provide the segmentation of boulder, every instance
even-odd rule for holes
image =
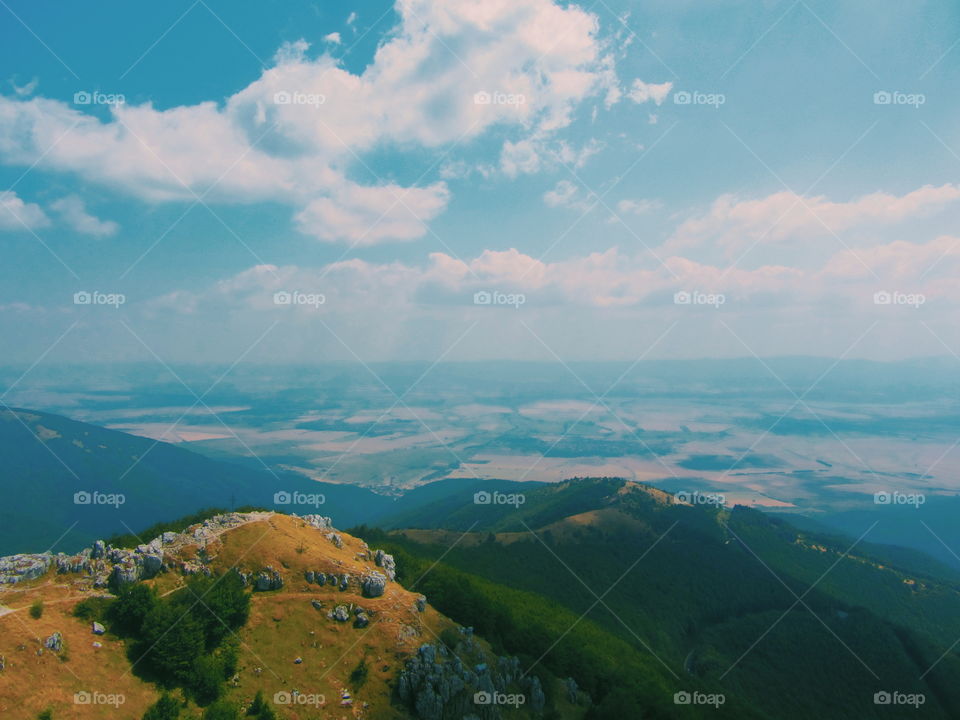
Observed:
[[[364,576],[361,581],[362,593],[364,597],[373,598],[382,596],[384,594],[387,578],[384,574],[374,571]]]
[[[427,600],[424,595],[419,595],[415,601],[415,607],[418,612],[424,612],[426,608]]]
[[[105,627],[101,623],[94,621],[92,624],[92,630],[93,634],[98,635],[103,635],[106,631]]]
[[[350,618],[349,610],[347,606],[339,603],[329,615],[330,618],[340,622],[347,622]]]
[[[377,550],[375,556],[375,564],[383,569],[384,573],[389,580],[393,581],[395,580],[396,570],[395,560],[393,556],[384,552],[383,550]]]
[[[44,647],[54,652],[60,652],[63,647],[63,640],[62,635],[59,631],[55,632],[44,641]]]

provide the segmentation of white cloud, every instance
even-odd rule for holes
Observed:
[[[464,0],[439,4],[428,0],[397,0],[398,25],[388,34],[361,75],[349,72],[327,53],[311,58],[305,40],[284,44],[261,76],[221,104],[209,102],[160,110],[149,104],[114,106],[107,122],[57,101],[35,97],[25,101],[0,96],[0,161],[72,173],[152,202],[189,201],[206,193],[205,202],[278,202],[292,207],[298,226],[319,238],[358,238],[363,219],[391,215],[384,227],[398,231],[398,239],[410,239],[412,225],[395,217],[394,198],[380,189],[386,182],[372,182],[368,193],[359,192],[345,179],[364,153],[387,145],[401,149],[440,148],[458,141],[465,143],[496,126],[513,130],[515,139],[504,146],[501,168],[509,176],[537,171],[542,165],[537,145],[570,123],[577,104],[608,89],[611,63],[602,53],[596,16],[575,6],[560,6],[549,0],[496,0],[482,4]],[[438,199],[447,195],[435,188],[413,188],[410,193],[423,199],[419,217],[436,216]],[[473,96],[480,90],[524,97],[525,103],[477,104]],[[315,232],[314,218],[341,221],[346,225]],[[386,232],[371,232],[370,237],[388,240]]]
[[[658,84],[652,83],[646,83],[639,79],[635,79],[628,93],[628,97],[636,103],[641,104],[652,100],[657,106],[661,105],[670,92],[673,86],[672,82],[666,82]]]
[[[869,194],[847,202],[836,202],[821,196],[803,198],[791,192],[780,192],[755,200],[742,200],[733,195],[722,195],[714,201],[708,213],[688,220],[681,224],[666,246],[674,250],[715,244],[728,250],[737,250],[757,241],[776,243],[790,238],[827,235],[866,225],[894,223],[930,214],[960,200],[960,186],[947,184],[939,187],[928,185],[901,196],[880,192]]]
[[[115,221],[101,220],[87,212],[85,204],[81,198],[75,195],[71,195],[60,199],[51,204],[50,208],[57,212],[69,226],[78,232],[99,237],[114,235],[120,227]]]
[[[622,214],[645,215],[662,208],[662,202],[658,200],[641,198],[642,199],[622,199],[617,204],[617,210]]]
[[[37,204],[24,202],[14,191],[2,191],[0,195],[0,230],[16,231],[21,230],[34,230],[48,226],[51,222],[42,209]]]
[[[596,195],[591,192],[581,193],[578,187],[573,182],[562,180],[557,183],[553,189],[544,193],[543,198],[545,204],[551,207],[567,207],[584,213],[596,203]]]
[[[322,198],[311,202],[295,217],[298,229],[321,240],[333,242],[344,241],[359,246],[366,246],[389,240],[412,240],[426,233],[426,224],[443,210],[448,200],[448,192],[445,183],[437,183],[425,188],[405,188],[394,185],[367,187],[348,183],[331,198]]]
[[[334,45],[339,45],[341,42],[341,36],[339,32],[331,32],[323,37],[323,40],[328,43]]]

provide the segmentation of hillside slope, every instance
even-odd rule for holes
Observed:
[[[365,521],[390,508],[393,500],[359,488],[315,482],[294,473],[274,473],[210,459],[178,446],[70,420],[64,417],[35,411],[0,407],[0,452],[3,462],[0,490],[0,554],[37,551],[54,546],[56,550],[75,550],[91,544],[95,539],[140,528],[205,508],[230,508],[247,505],[273,508],[276,492],[323,494],[324,504],[315,508],[280,506],[276,509],[333,514],[346,526]]]
[[[98,543],[75,556],[23,556],[0,560],[0,717],[28,720],[49,708],[54,719],[138,718],[160,698],[165,679],[150,676],[140,651],[146,646],[122,635],[117,615],[110,610],[135,587],[148,587],[156,602],[182,596],[190,608],[214,606],[217,583],[239,572],[250,605],[247,619],[223,641],[236,650],[235,666],[222,692],[226,702],[243,712],[260,692],[279,719],[296,720],[319,717],[388,719],[473,717],[486,719],[541,717],[546,699],[539,675],[521,676],[517,660],[498,656],[468,628],[460,627],[436,611],[424,596],[395,582],[392,557],[372,550],[363,541],[334,529],[326,517],[257,512],[218,515],[179,533],[169,532],[130,551]],[[174,698],[190,697],[181,718],[199,718],[195,690],[180,690],[172,683]],[[524,697],[521,705],[475,704],[477,691],[501,698]],[[583,708],[562,699],[556,717],[582,718]],[[188,593],[208,576],[214,583],[195,598]],[[104,622],[107,632],[96,635],[93,622]],[[559,681],[544,674],[548,692]],[[39,618],[30,610],[42,603]]]
[[[522,503],[480,503],[464,498],[458,507],[423,507],[419,527],[391,532],[359,531],[369,542],[387,543],[402,567],[438,561],[465,577],[546,598],[627,641],[641,657],[659,659],[677,690],[692,682],[724,692],[729,703],[739,699],[767,718],[837,718],[910,717],[915,707],[890,707],[874,703],[875,693],[923,694],[923,717],[960,717],[960,698],[954,680],[960,673],[960,664],[950,645],[960,634],[960,587],[948,580],[907,568],[887,549],[804,532],[750,509],[687,505],[652,487],[615,479],[583,479],[530,490]],[[468,601],[451,593],[446,603],[437,584],[444,574],[435,571],[423,584],[443,612],[492,638],[510,623],[478,616]],[[583,640],[574,632],[554,647],[547,642],[543,662],[551,670],[576,655]],[[633,706],[643,709],[645,698],[635,697]]]

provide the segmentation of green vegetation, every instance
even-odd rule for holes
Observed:
[[[53,715],[52,710],[47,709],[40,712],[37,716],[37,720],[53,720]]]
[[[38,598],[31,605],[29,609],[29,614],[31,618],[35,619],[39,619],[42,617],[44,609],[44,605],[42,600]]]
[[[147,710],[142,719],[143,720],[179,720],[181,707],[179,702],[175,698],[165,692],[158,701]]]
[[[107,610],[111,605],[113,600],[107,597],[93,597],[82,600],[75,605],[73,611],[73,616],[79,619],[87,621],[102,621],[106,618]]]
[[[123,588],[118,598],[107,609],[105,616],[112,633],[132,640],[128,653],[135,672],[167,689],[180,688],[198,705],[214,707],[221,696],[223,681],[236,673],[237,654],[236,645],[226,638],[246,622],[249,611],[249,596],[238,573],[231,571],[217,578],[200,576],[192,578],[185,587],[165,598],[159,598],[153,590],[144,584],[134,584]],[[227,712],[221,702],[216,712]]]
[[[622,493],[623,481],[587,479],[531,490],[520,509],[477,510],[473,506],[443,515],[435,507],[423,510],[433,524],[474,527],[474,537],[453,547],[446,533],[419,543],[400,535],[362,528],[352,532],[395,555],[400,582],[415,583],[437,609],[463,625],[471,625],[498,650],[520,656],[523,664],[544,666],[558,677],[572,676],[594,701],[590,717],[675,717],[674,691],[724,692],[727,702],[713,715],[801,720],[809,717],[863,719],[885,716],[873,701],[874,692],[892,688],[925,695],[924,717],[960,717],[960,688],[950,679],[960,676],[960,661],[945,651],[960,631],[960,586],[877,561],[877,547],[846,554],[851,542],[809,534],[754,510],[680,506],[658,501],[656,494],[639,489]],[[523,536],[493,536],[490,532],[523,532]],[[696,717],[697,709],[688,707],[683,716]],[[598,511],[584,523],[584,512]]]
[[[349,679],[354,690],[359,689],[365,682],[367,678],[369,670],[365,658],[362,658],[357,665],[351,672]]]
[[[262,691],[258,691],[253,701],[247,710],[246,717],[256,720],[276,720],[276,714],[268,702],[264,699]]]

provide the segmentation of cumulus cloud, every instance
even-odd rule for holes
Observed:
[[[16,231],[21,230],[33,230],[45,227],[50,224],[50,220],[38,204],[24,202],[14,191],[2,191],[0,195],[0,230]]]
[[[639,79],[635,79],[627,95],[635,103],[640,104],[651,101],[660,106],[669,94],[673,86],[673,82],[666,82],[658,84],[652,83],[646,83]]]
[[[823,196],[802,197],[790,192],[780,192],[756,200],[744,200],[730,194],[719,196],[706,214],[689,219],[680,225],[667,244],[671,250],[714,244],[729,250],[737,250],[752,242],[774,243],[801,236],[817,236],[841,232],[857,226],[894,223],[931,214],[960,200],[960,186],[946,184],[938,187],[927,185],[901,196],[880,192],[865,195],[847,202],[835,202]]]
[[[107,122],[81,112],[64,103],[40,97],[25,99],[0,97],[0,158],[4,162],[69,172],[152,202],[182,201],[201,196],[208,202],[277,202],[292,206],[298,227],[319,238],[351,241],[363,234],[357,224],[387,214],[387,221],[366,237],[409,240],[425,229],[395,216],[394,197],[381,189],[387,181],[372,182],[365,193],[346,180],[365,152],[381,147],[437,149],[458,141],[467,142],[496,126],[513,129],[516,139],[504,147],[502,170],[509,176],[538,171],[540,164],[538,149],[527,138],[545,138],[570,124],[574,109],[586,99],[608,90],[611,60],[602,54],[597,17],[575,6],[561,6],[549,0],[435,3],[428,0],[397,0],[398,23],[360,75],[347,71],[325,51],[313,58],[305,41],[286,43],[262,75],[223,103],[209,102],[160,110],[149,104],[113,106]],[[447,197],[444,187],[412,188],[414,214],[423,221],[443,210],[436,202]],[[479,91],[524,98],[524,103],[474,101]],[[345,227],[317,229],[312,219],[342,221]]]
[[[51,204],[50,208],[59,214],[66,224],[77,232],[98,237],[103,237],[115,234],[120,227],[116,222],[108,220],[104,221],[87,212],[84,201],[76,195],[71,195],[60,199]]]

